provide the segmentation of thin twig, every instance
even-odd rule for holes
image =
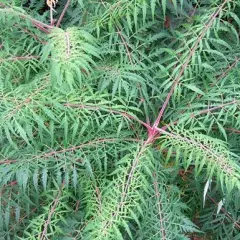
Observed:
[[[97,106],[85,105],[81,104],[77,104],[65,103],[64,106],[74,108],[86,109],[93,110],[100,110],[109,112],[114,114],[118,114],[123,116],[129,119],[134,120],[138,122],[142,125],[146,127],[148,129],[152,128],[151,127],[150,125],[138,119],[126,112],[114,110],[110,108],[101,108]]]
[[[14,163],[18,161],[16,160],[7,160],[9,159],[1,161],[0,160],[0,165]]]
[[[217,77],[217,82],[223,78],[230,72],[233,67],[235,67],[238,62],[239,62],[239,58],[235,58],[237,59],[228,67],[227,68],[222,74]]]
[[[240,102],[240,100],[233,100],[233,101],[223,104],[210,108],[199,111],[201,112],[191,114],[191,118],[194,118],[196,116],[212,112],[213,111],[220,109],[224,109],[223,108],[233,104],[238,103]],[[163,130],[167,130],[170,126],[175,125],[180,121],[178,120],[177,120],[172,123],[170,123],[160,128]],[[225,128],[225,130],[231,131],[235,133],[239,133],[240,135],[240,130],[238,130],[231,128]]]
[[[160,228],[161,233],[162,237],[163,240],[166,240],[166,234],[164,224],[164,216],[162,212],[162,205],[160,201],[160,196],[161,196],[158,188],[158,184],[156,176],[156,173],[153,173],[154,182],[154,186],[155,194],[157,201],[157,206],[159,218]]]
[[[68,8],[71,1],[72,0],[68,0],[67,3],[66,3],[64,8],[60,16],[56,25],[56,27],[59,27],[64,16]]]
[[[117,27],[118,32],[117,32],[119,35],[126,49],[129,61],[130,61],[131,65],[133,65],[132,57],[128,46],[127,43],[124,38],[122,34],[120,29]]]
[[[95,190],[96,192],[96,199],[98,203],[99,209],[100,214],[102,214],[102,210],[103,212],[102,208],[103,210],[102,203],[102,198],[101,193],[98,187],[96,186]]]
[[[222,171],[226,174],[228,175],[232,175],[233,178],[236,178],[235,170],[230,166],[227,164],[226,163],[228,160],[224,155],[218,152],[206,145],[205,145],[202,143],[193,139],[173,133],[168,132],[162,129],[156,127],[155,129],[161,134],[164,134],[170,137],[171,138],[179,140],[177,141],[185,142],[191,145],[200,149],[206,154],[214,157],[214,160],[213,161],[215,165],[217,163],[221,170]]]
[[[39,88],[35,91],[21,103],[18,105],[4,117],[4,121],[8,120],[10,118],[19,110],[24,106],[29,105],[27,104],[31,103],[33,97],[35,96],[41,91],[46,88],[46,83],[44,84]],[[47,80],[46,82],[48,82]]]
[[[227,131],[231,133],[240,134],[240,130],[239,130],[232,128],[224,128],[225,131]],[[212,129],[217,130],[220,128],[214,126],[213,128],[212,126]]]
[[[16,11],[10,7],[5,4],[1,3],[0,2],[0,6],[2,7],[2,10],[17,14],[20,18],[25,19],[27,19],[35,26],[46,33],[50,33],[51,32],[47,29],[52,29],[53,27],[53,26],[48,25],[44,23],[29,16],[22,13]]]
[[[231,217],[225,209],[225,208],[222,207],[220,210],[230,219],[228,220],[231,220],[236,228],[240,229],[240,225]],[[207,196],[214,204],[218,206],[218,203],[211,197],[207,194]]]
[[[67,32],[65,32],[66,47],[66,53],[68,59],[70,56],[70,40],[69,33]]]
[[[34,38],[34,39],[42,44],[45,44],[43,45],[47,44],[47,42],[42,40],[41,38],[40,40],[40,37],[33,33],[28,29],[26,28],[22,28],[22,26],[18,24],[14,24],[14,26],[18,27],[20,29],[24,32],[28,34],[30,36]]]
[[[15,227],[19,227],[19,225],[23,222],[25,218],[28,218],[31,213],[33,213],[39,209],[37,208],[35,208],[32,210],[31,211],[29,214],[25,214],[24,216],[20,218],[18,222],[11,226],[11,229],[10,227],[9,232],[13,231]]]
[[[53,8],[51,5],[50,10],[50,25],[53,26],[54,25],[53,14]]]
[[[98,139],[87,142],[80,145],[67,148],[66,148],[59,150],[50,151],[50,152],[38,155],[35,156],[34,159],[39,158],[46,158],[59,154],[69,152],[73,152],[80,149],[87,147],[93,146],[102,143],[108,143],[120,141],[116,138],[100,138],[102,139]],[[9,164],[19,162],[16,160],[12,160],[7,159],[0,161],[0,165],[7,164]],[[127,141],[132,142],[136,142],[141,143],[142,141],[138,139],[134,138],[124,138],[120,140],[123,141],[123,142]]]
[[[212,25],[215,19],[220,12],[224,6],[229,0],[225,0],[223,4],[219,7],[218,11],[215,12],[211,17],[209,22],[204,29],[204,30],[200,35],[197,40],[190,52],[190,54],[189,54],[178,75],[175,79],[169,92],[164,102],[156,120],[153,125],[153,129],[154,128],[158,126],[161,119],[169,102],[172,95],[181,78],[191,59],[198,47],[198,46],[209,29]]]
[[[40,30],[46,33],[47,35],[48,33],[49,35],[50,31],[37,23],[36,22],[32,22],[32,24]]]
[[[51,219],[54,213],[59,202],[59,199],[62,193],[62,190],[64,186],[64,185],[63,183],[60,190],[59,190],[55,200],[54,199],[53,204],[49,213],[48,218],[45,222],[43,231],[42,232],[40,240],[42,240],[46,239],[46,237],[48,226],[51,222]]]
[[[229,131],[233,133],[240,134],[240,130],[239,130],[232,128],[225,128],[226,131]]]
[[[130,189],[132,181],[134,178],[134,174],[139,163],[141,157],[146,150],[149,143],[149,138],[148,140],[144,142],[140,148],[138,153],[133,161],[129,170],[129,174],[128,174],[126,179],[123,182],[123,190],[119,204],[117,205],[115,211],[114,208],[110,218],[111,219],[108,219],[104,225],[102,232],[105,234],[109,226],[111,226],[115,219],[118,215],[119,213],[123,212],[122,208],[124,207],[125,202],[128,195],[129,187]]]
[[[29,55],[31,56],[16,56],[9,58],[5,58],[7,59],[0,58],[0,64],[1,62],[12,61],[16,61],[25,60],[40,59],[40,56],[33,56]]]
[[[192,114],[191,118],[192,117],[196,117],[194,116],[199,115],[211,112],[216,110],[221,109],[227,106],[232,105],[236,103],[239,103],[240,101],[240,100],[233,100],[233,101],[223,104],[210,108],[203,110],[202,109],[199,113],[195,114]]]
[[[42,157],[49,157],[57,154],[64,153],[71,151],[75,151],[79,149],[81,149],[85,147],[92,146],[96,145],[100,143],[109,143],[118,141],[118,139],[114,138],[104,138],[95,140],[85,143],[81,144],[82,145],[75,146],[68,148],[56,151],[52,151],[48,153],[39,156]],[[136,139],[127,138],[123,140],[126,141],[138,141],[140,140]]]

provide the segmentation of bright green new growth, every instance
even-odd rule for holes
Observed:
[[[59,0],[54,10],[49,8],[44,0],[32,1],[2,0],[0,4],[0,168],[0,239],[25,239],[54,240],[81,239],[85,240],[100,239],[176,240],[181,239],[240,239],[240,212],[239,197],[240,181],[239,150],[240,104],[239,63],[240,1],[198,0],[111,0],[105,1]]]

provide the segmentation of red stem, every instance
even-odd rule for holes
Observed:
[[[39,156],[42,157],[49,157],[54,155],[71,151],[72,153],[72,151],[76,151],[77,149],[81,149],[88,146],[92,146],[100,143],[106,143],[115,142],[118,140],[114,138],[102,138],[104,139],[99,139],[95,140],[82,144],[78,146],[74,146],[70,148],[62,149],[63,150],[53,151]],[[138,141],[140,140],[136,139],[135,139],[128,138],[123,140],[127,141]]]
[[[59,27],[64,16],[67,10],[67,8],[68,8],[71,1],[72,0],[68,0],[60,16],[56,25],[56,27]]]
[[[102,109],[99,107],[87,105],[77,104],[66,103],[62,105],[65,105],[63,106],[70,107],[83,109],[98,110],[107,111],[114,114],[118,114],[123,116],[129,119],[130,119],[134,120],[138,122],[142,125],[146,127],[147,129],[151,129],[151,126],[148,124],[130,115],[129,113],[115,110],[107,108],[107,109],[102,108]]]
[[[221,104],[221,105],[210,108],[203,110],[196,114],[197,115],[199,115],[211,112],[212,111],[216,111],[214,110],[220,109],[225,107],[239,102],[239,100],[233,100],[233,101],[223,104]],[[191,116],[193,117],[196,115],[194,114]]]
[[[225,208],[222,207],[221,210],[233,223],[236,228],[240,229],[240,225],[231,217],[225,209]],[[208,195],[207,196],[214,204],[218,206],[218,204],[213,198]]]
[[[199,44],[202,40],[206,33],[209,29],[212,26],[213,22],[222,9],[223,7],[229,0],[225,0],[223,4],[219,7],[218,11],[217,11],[212,15],[210,20],[209,22],[204,29],[204,30],[200,35],[197,40],[190,52],[185,62],[182,66],[181,70],[178,75],[175,79],[169,93],[168,94],[164,103],[161,108],[157,118],[153,125],[153,128],[157,127],[163,115],[171,97],[175,89],[181,78],[191,59],[195,52],[198,47]]]
[[[118,32],[117,32],[121,39],[126,49],[129,60],[131,64],[132,66],[133,64],[132,57],[127,43],[124,38],[122,34],[120,29],[117,27]]]
[[[162,211],[161,194],[158,187],[159,183],[157,181],[156,173],[153,173],[154,182],[153,183],[155,192],[155,196],[157,201],[157,206],[159,218],[160,229],[162,236],[162,240],[166,240],[166,233],[164,223],[165,219],[164,221],[164,213]]]
[[[237,59],[228,67],[227,68],[222,74],[217,77],[217,82],[226,76],[229,71],[231,71],[231,70],[235,65],[236,67],[237,62],[238,64],[239,58],[235,58]]]
[[[33,56],[29,55],[31,56],[16,56],[9,58],[5,59],[1,59],[0,57],[0,63],[6,61],[12,61],[25,60],[38,59],[41,57],[39,56]]]
[[[202,110],[199,112],[195,114],[193,113],[191,116],[191,118],[195,117],[195,116],[207,113],[214,111],[218,109],[221,109],[225,107],[233,104],[236,103],[240,102],[239,100],[233,100],[233,101],[223,104],[210,108]],[[174,125],[176,125],[179,121],[180,120],[176,120],[176,121],[171,124],[171,123],[166,125],[160,128],[163,130],[166,130],[169,126]],[[225,129],[230,131],[232,130],[233,132],[240,133],[240,131],[230,128],[227,128],[229,129]]]
[[[5,161],[0,161],[0,165],[4,164],[8,164],[17,162],[17,160],[3,160]]]
[[[31,23],[38,28],[40,30],[47,34],[51,33],[50,32],[50,31],[44,28],[43,26],[39,25],[39,23],[33,22]]]
[[[240,134],[240,130],[239,130],[232,128],[224,128],[225,131],[228,131],[232,133]],[[217,128],[217,127],[213,127],[214,130],[219,128]]]
[[[48,226],[51,222],[53,214],[55,213],[56,208],[58,205],[62,192],[63,186],[64,188],[64,183],[63,183],[60,190],[59,191],[57,195],[55,201],[54,199],[53,204],[50,210],[47,220],[45,222],[43,231],[42,231],[40,239],[42,240],[46,239],[46,237]]]
[[[23,19],[27,19],[31,21],[34,26],[35,26],[42,31],[46,33],[50,33],[48,29],[54,28],[53,27],[39,21],[35,19],[25,15],[19,12],[17,12],[10,7],[2,3],[0,3],[0,7],[1,7],[8,10],[8,11],[12,11],[13,13],[16,12],[19,16],[19,17]]]

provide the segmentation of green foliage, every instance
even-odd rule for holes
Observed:
[[[239,162],[240,130],[240,106],[239,63],[240,1],[216,0],[207,1],[123,0],[95,1],[91,0],[59,0],[52,10],[44,0],[21,1],[15,0],[0,2],[0,218],[0,239],[37,239],[41,240],[52,239],[110,239],[161,239],[165,240],[190,239],[240,239],[239,209],[240,169]]]

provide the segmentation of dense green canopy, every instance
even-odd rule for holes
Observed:
[[[63,240],[77,239],[90,240],[115,240],[122,239],[151,240],[180,240],[189,239],[240,240],[240,204],[239,200],[240,178],[240,72],[239,68],[240,50],[239,40],[240,26],[240,0],[58,0],[0,0],[0,183],[0,239]]]

